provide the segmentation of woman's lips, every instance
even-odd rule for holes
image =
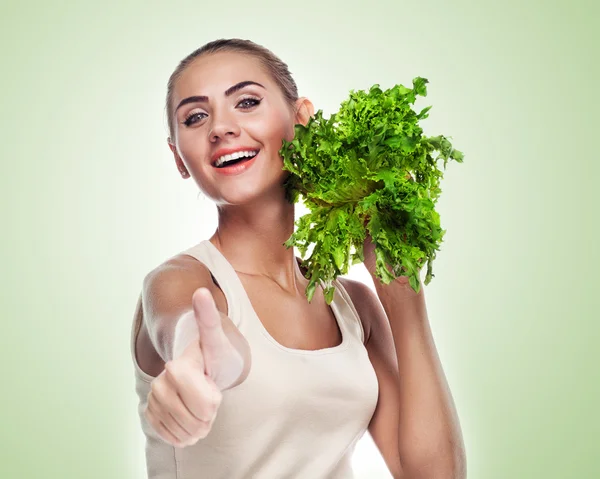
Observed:
[[[260,154],[262,150],[259,150],[258,154],[253,157],[231,165],[229,166],[225,166],[220,168],[214,167],[217,173],[228,176],[240,174],[250,168]]]

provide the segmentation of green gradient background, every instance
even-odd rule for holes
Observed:
[[[167,77],[182,57],[205,42],[222,37],[247,37],[272,49],[288,63],[303,93],[330,114],[351,89],[410,82],[415,75],[429,78],[429,95],[419,106],[433,105],[425,133],[449,135],[466,156],[464,165],[450,164],[438,208],[448,234],[434,267],[435,279],[426,289],[430,318],[439,351],[461,417],[471,479],[600,478],[600,387],[598,246],[598,108],[600,8],[591,2],[402,2],[373,0],[369,2],[175,2],[115,2],[110,5],[82,2],[3,2],[0,8],[1,89],[1,273],[0,478],[41,478],[140,479],[145,477],[142,436],[139,430],[129,350],[130,323],[143,276],[160,262],[210,235],[217,223],[213,205],[198,195],[191,181],[181,182],[167,149],[163,105]],[[377,457],[361,464],[361,477],[380,477]],[[360,265],[351,274],[363,278]]]

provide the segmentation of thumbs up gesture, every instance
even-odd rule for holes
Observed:
[[[206,288],[199,288],[194,293],[192,299],[193,310],[179,320],[175,333],[173,360],[166,362],[163,372],[152,381],[145,414],[147,420],[163,440],[177,447],[191,446],[209,434],[222,399],[222,391],[235,385],[248,369],[249,358],[244,357],[244,345],[248,349],[246,342],[227,316],[218,311],[210,291]],[[231,326],[228,336],[224,329],[224,323]]]

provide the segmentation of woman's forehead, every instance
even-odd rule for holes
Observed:
[[[175,86],[175,96],[181,98],[191,95],[202,95],[210,97],[223,94],[228,88],[242,81],[250,80],[261,84],[268,88],[268,84],[271,80],[258,59],[250,55],[234,52],[220,52],[214,54],[204,55],[194,60],[182,73]]]

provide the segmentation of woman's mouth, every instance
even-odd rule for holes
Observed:
[[[234,164],[256,156],[260,150],[251,149],[246,150],[242,150],[233,152],[229,154],[225,154],[218,158],[213,162],[213,166],[218,168],[226,166],[229,164]]]
[[[260,151],[261,150],[256,150],[252,151],[248,151],[235,153],[231,155],[226,155],[216,160],[213,166],[219,173],[228,175],[241,173],[250,167],[254,162]]]

